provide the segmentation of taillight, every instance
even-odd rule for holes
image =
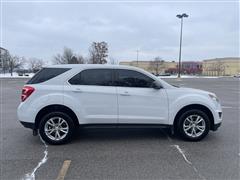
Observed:
[[[22,90],[22,94],[21,97],[22,103],[24,101],[33,93],[35,89],[33,87],[29,86],[24,86]]]

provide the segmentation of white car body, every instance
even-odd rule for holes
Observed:
[[[36,90],[26,100],[19,105],[18,110],[18,117],[21,122],[33,124],[32,130],[33,129],[38,113],[45,107],[53,105],[62,105],[67,107],[74,112],[80,125],[103,124],[113,124],[117,125],[124,124],[155,124],[172,126],[177,115],[180,110],[190,105],[199,105],[203,106],[209,110],[213,117],[212,121],[213,125],[217,125],[221,123],[222,119],[221,115],[222,111],[220,103],[209,96],[209,94],[215,97],[216,95],[210,92],[188,88],[179,88],[171,85],[151,74],[141,69],[127,66],[111,65],[54,65],[49,68],[70,68],[70,70],[60,75],[42,83],[29,85]],[[68,80],[80,72],[87,69],[102,69],[124,69],[136,71],[145,75],[160,83],[162,87],[161,89],[147,88],[119,87],[115,86],[73,85],[68,82]],[[212,130],[217,129],[212,127]]]

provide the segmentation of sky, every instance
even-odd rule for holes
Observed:
[[[184,19],[183,28],[183,36],[182,57],[183,61],[197,61],[205,59],[225,57],[239,57],[239,2],[235,1],[215,2],[217,1],[208,2],[204,1],[180,2],[175,1],[169,2],[147,2],[85,2],[36,2],[32,1],[12,2],[10,0],[1,2],[1,31],[2,35],[1,40],[1,46],[9,50],[10,54],[22,56],[27,58],[34,57],[50,62],[57,53],[61,53],[64,47],[69,47],[76,53],[87,57],[89,47],[93,41],[107,41],[109,48],[109,57],[113,58],[118,61],[137,60],[137,50],[139,50],[139,60],[152,60],[158,56],[165,60],[169,61],[178,60],[180,31],[180,20],[175,16],[180,13],[186,13],[190,16]]]

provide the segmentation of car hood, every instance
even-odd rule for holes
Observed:
[[[188,93],[193,93],[206,95],[210,94],[215,95],[214,93],[207,91],[198,89],[190,88],[180,87],[176,89],[178,89],[178,90],[187,94]]]

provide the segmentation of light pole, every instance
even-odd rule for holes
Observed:
[[[180,44],[179,57],[178,72],[178,78],[180,78],[181,70],[181,56],[182,42],[182,36],[183,24],[183,20],[184,16],[186,18],[189,16],[185,13],[181,14],[177,14],[179,15],[175,16],[181,19],[181,24],[180,39]]]
[[[135,51],[137,52],[137,65],[138,67],[138,62],[139,50]]]

